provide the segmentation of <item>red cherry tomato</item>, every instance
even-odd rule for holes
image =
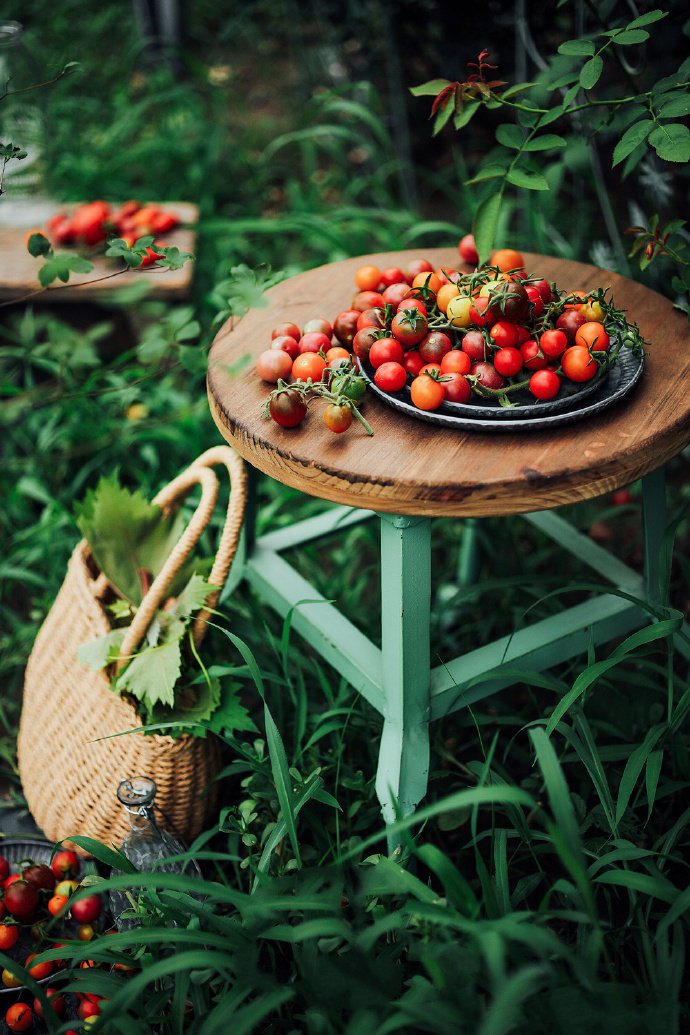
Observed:
[[[479,384],[491,389],[503,389],[506,385],[506,381],[496,370],[492,363],[484,361],[473,364],[470,372],[477,377]]]
[[[468,331],[463,338],[461,348],[469,357],[472,362],[484,361],[488,353],[488,349],[486,341],[483,334],[479,331]]]
[[[369,357],[370,351],[373,344],[379,337],[379,331],[376,327],[368,326],[358,331],[353,340],[353,353],[363,362],[367,362]]]
[[[539,340],[539,344],[542,352],[546,357],[556,359],[564,352],[568,344],[567,338],[564,332],[558,329],[551,329],[543,332]]]
[[[410,289],[408,282],[401,282],[388,286],[382,293],[383,302],[387,305],[391,305],[397,308],[402,301],[408,296]]]
[[[284,351],[293,361],[299,353],[298,340],[289,335],[280,335],[272,339],[271,344],[271,349]]]
[[[391,333],[406,347],[418,344],[427,333],[428,325],[426,317],[417,309],[406,309],[397,311],[391,323]]]
[[[382,390],[386,392],[396,392],[402,390],[406,383],[407,379],[407,372],[405,368],[401,363],[392,361],[382,363],[377,369],[374,376],[374,380],[377,386]]]
[[[454,349],[444,354],[441,360],[441,371],[443,374],[450,373],[455,373],[464,374],[469,373],[471,365],[471,360],[467,353],[460,349]]]
[[[476,266],[479,260],[479,257],[473,234],[468,234],[461,238],[458,244],[458,249],[461,259],[468,264]]]
[[[271,334],[272,339],[274,339],[284,335],[291,337],[298,341],[302,333],[299,327],[295,324],[291,322],[283,323],[274,328]]]
[[[383,337],[373,342],[369,354],[369,363],[376,369],[384,363],[391,362],[401,364],[404,356],[404,350],[402,344],[396,338],[388,337]]]
[[[591,351],[607,351],[610,345],[610,338],[602,323],[595,321],[589,321],[581,326],[576,332],[575,337],[575,345],[588,347]]]
[[[333,335],[333,326],[328,320],[321,318],[315,318],[305,322],[303,329],[303,335],[309,333],[319,332],[325,335],[330,340]]]
[[[256,373],[264,382],[276,384],[278,380],[286,380],[292,373],[293,361],[288,353],[279,349],[270,348],[261,353],[258,357],[255,366]]]
[[[595,377],[599,368],[597,362],[590,354],[588,349],[584,346],[570,346],[563,354],[561,358],[561,366],[566,377],[575,382],[587,382]]]
[[[530,340],[521,344],[520,349],[523,359],[525,368],[532,371],[538,370],[547,366],[548,360],[540,353],[539,344],[534,340]]]
[[[300,354],[326,352],[331,346],[331,337],[320,331],[305,332],[298,342],[298,349]]]
[[[471,384],[461,372],[451,372],[444,374],[442,382],[444,389],[446,401],[454,403],[467,403],[471,396]]]
[[[496,371],[502,376],[507,377],[512,377],[519,373],[523,366],[523,356],[519,349],[512,347],[505,347],[497,350],[493,357],[493,360]]]
[[[406,352],[403,361],[403,365],[406,372],[414,377],[418,375],[424,365],[424,361],[416,349],[411,349]]]
[[[18,926],[14,924],[0,924],[0,951],[5,952],[13,947],[18,942],[20,930]]]
[[[560,379],[556,373],[550,370],[545,369],[541,369],[532,374],[528,386],[531,393],[539,400],[549,400],[553,398],[558,394],[561,383]]]
[[[80,863],[79,858],[75,852],[71,850],[61,850],[55,854],[51,863],[51,867],[57,879],[60,880],[66,877],[74,877],[78,875],[80,870]]]
[[[377,291],[368,290],[358,292],[353,299],[351,304],[351,308],[362,312],[368,309],[384,307],[385,304],[381,294]]]
[[[358,321],[361,314],[358,310],[351,309],[341,312],[335,319],[333,323],[333,333],[337,340],[344,346],[351,347],[357,328]]]
[[[500,320],[493,324],[489,333],[494,342],[499,348],[514,347],[518,344],[519,338],[517,325],[507,321]]]
[[[272,419],[283,428],[290,428],[298,426],[305,419],[307,412],[307,404],[300,392],[287,388],[272,395],[269,402],[269,412]]]
[[[10,1006],[5,1015],[5,1022],[10,1031],[19,1033],[29,1031],[33,1024],[33,1014],[31,1009],[26,1003],[18,1002]]]

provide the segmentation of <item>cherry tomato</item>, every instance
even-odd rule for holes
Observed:
[[[521,344],[520,349],[523,359],[525,368],[531,371],[542,369],[547,366],[547,359],[540,353],[539,344],[534,340],[530,340]]]
[[[470,308],[470,323],[476,326],[492,325],[498,317],[497,310],[493,307],[492,302],[489,296],[479,295],[472,299],[472,304]]]
[[[382,297],[385,304],[394,306],[397,309],[401,302],[409,295],[410,287],[407,282],[401,282],[388,286],[382,293]]]
[[[531,315],[532,319],[537,319],[542,313],[544,309],[544,301],[540,292],[535,286],[527,285],[525,290],[531,304]]]
[[[506,386],[506,382],[504,378],[499,375],[492,363],[484,361],[473,364],[470,372],[477,377],[478,383],[487,388],[494,389],[501,389]]]
[[[5,881],[9,875],[10,871],[10,865],[8,861],[5,857],[0,855],[0,882]]]
[[[406,277],[411,283],[414,279],[414,277],[423,272],[433,272],[433,265],[426,259],[421,258],[416,260],[412,260],[409,264],[406,273]]]
[[[358,331],[353,340],[353,353],[363,362],[367,362],[369,357],[370,350],[373,344],[379,337],[379,331],[376,327],[368,326]]]
[[[563,354],[561,358],[561,366],[566,377],[575,382],[587,382],[595,377],[599,368],[595,359],[591,357],[588,348],[578,345],[569,347]]]
[[[445,390],[443,384],[435,380],[426,373],[421,373],[412,382],[410,389],[411,402],[417,407],[426,411],[435,410],[442,404],[445,398]]]
[[[68,880],[63,880],[56,884],[53,894],[68,897],[76,891],[78,887],[78,883],[74,880]]]
[[[566,350],[568,343],[567,338],[564,332],[559,329],[552,329],[543,332],[539,340],[539,344],[542,352],[548,358],[557,358]]]
[[[329,430],[337,434],[345,432],[352,425],[353,415],[351,407],[345,404],[330,403],[325,406],[322,417],[324,423]]]
[[[342,312],[337,315],[333,323],[333,333],[336,338],[342,345],[350,347],[357,331],[357,326],[358,320],[361,314],[358,310],[351,309]]]
[[[274,339],[281,336],[288,336],[293,338],[298,341],[302,333],[299,327],[295,324],[291,322],[283,323],[274,328],[271,334],[271,338]]]
[[[453,371],[444,374],[442,383],[444,388],[445,396],[446,401],[456,403],[467,403],[471,396],[471,384],[461,372]]]
[[[591,321],[582,325],[577,331],[575,337],[575,345],[588,347],[591,351],[606,351],[610,345],[610,338],[603,325],[599,322]]]
[[[385,304],[382,297],[381,293],[371,290],[357,292],[351,303],[351,308],[362,312],[368,309],[381,307]]]
[[[523,357],[519,349],[512,347],[504,347],[497,350],[493,357],[493,360],[496,371],[502,376],[507,377],[512,377],[519,373],[523,366]]]
[[[605,316],[604,310],[598,301],[594,300],[589,300],[582,306],[580,311],[588,321],[593,321],[603,323]]]
[[[437,294],[436,301],[437,306],[442,313],[447,314],[448,306],[453,299],[461,297],[456,285],[449,282],[441,285]]]
[[[355,284],[359,291],[376,291],[381,281],[381,269],[374,265],[363,265],[356,270],[354,277]]]
[[[71,850],[61,850],[55,854],[51,863],[51,867],[57,879],[60,880],[66,877],[74,877],[78,875],[80,870],[80,863],[79,858],[75,852]]]
[[[570,301],[565,304],[565,310],[581,310],[584,301]],[[568,292],[568,298],[577,298],[581,300],[584,300],[586,296],[585,292],[581,290],[577,290]]]
[[[272,419],[283,428],[291,428],[299,425],[304,419],[307,413],[307,404],[300,392],[287,388],[273,394],[269,401],[269,412]]]
[[[32,953],[26,958],[25,967],[30,975],[37,980],[41,980],[49,976],[53,972],[55,965],[53,961],[47,961],[32,965],[32,961],[37,957],[38,953]]]
[[[426,317],[416,309],[407,309],[396,312],[391,323],[391,333],[406,347],[418,344],[427,333],[428,325]]]
[[[396,284],[407,281],[405,275],[399,267],[389,267],[382,270],[381,273],[380,281],[384,288]]]
[[[2,972],[2,982],[6,988],[17,988],[21,987],[22,983],[21,979],[15,975],[12,971],[6,968]]]
[[[322,332],[318,331],[305,332],[298,342],[298,349],[300,354],[315,353],[322,351],[325,353],[331,346],[331,337]]]
[[[463,274],[459,270],[446,267],[440,267],[434,271],[441,282],[442,286],[449,284],[458,284],[462,278]]]
[[[446,354],[451,352],[452,346],[452,342],[449,336],[443,332],[439,331],[431,331],[419,342],[419,352],[425,363],[436,361],[440,362]]]
[[[406,372],[414,377],[417,376],[424,365],[424,361],[416,349],[411,349],[406,352],[403,361],[403,365]]]
[[[315,318],[305,322],[303,329],[303,335],[309,333],[319,332],[325,335],[329,339],[329,343],[333,335],[333,326],[328,320],[321,318]]]
[[[497,307],[502,320],[515,323],[522,323],[530,317],[530,298],[525,287],[518,282],[506,281],[497,292],[492,304]]]
[[[553,298],[553,294],[551,286],[547,280],[543,278],[535,280],[530,280],[530,285],[537,288],[545,304],[549,303]]]
[[[441,371],[443,374],[450,373],[455,373],[464,374],[469,373],[471,365],[471,360],[467,353],[460,349],[453,349],[442,356],[441,361]]]
[[[291,336],[287,335],[280,335],[273,338],[271,342],[271,349],[279,350],[285,352],[293,361],[299,353],[298,340]]]
[[[461,238],[458,244],[458,249],[461,259],[468,264],[476,266],[479,261],[479,257],[474,237],[471,233]]]
[[[463,295],[459,295],[449,300],[446,310],[446,314],[452,326],[462,328],[469,327],[472,321],[471,316],[471,311],[473,307],[473,301],[469,296]]]
[[[426,318],[428,318],[427,306],[421,298],[414,296],[410,296],[404,298],[397,307],[397,311],[416,309]]]
[[[491,254],[490,265],[498,267],[502,272],[509,272],[515,270],[520,270],[524,268],[524,260],[523,256],[519,251],[512,249],[498,249]]]
[[[21,879],[20,875],[15,873],[16,874],[12,874],[5,879],[3,883],[3,890],[5,891],[9,888],[11,884]]]
[[[33,1026],[33,1013],[30,1007],[25,1003],[19,1002],[10,1006],[5,1015],[5,1022],[11,1032],[26,1032]]]
[[[335,395],[343,395],[357,405],[364,399],[366,392],[366,380],[358,376],[334,376],[331,385],[331,389]]]
[[[551,370],[541,369],[532,374],[528,386],[531,393],[539,400],[549,400],[555,397],[559,392],[561,381],[557,374]]]
[[[376,369],[384,363],[391,362],[401,364],[404,356],[404,350],[400,341],[392,337],[383,337],[373,342],[369,354],[369,363]]]
[[[389,361],[381,364],[376,370],[374,380],[377,386],[382,390],[388,392],[396,392],[402,390],[406,383],[407,379],[407,371],[403,365],[399,362]]]
[[[516,323],[500,320],[493,324],[489,333],[495,344],[500,348],[515,347],[518,343],[519,336]]]
[[[472,362],[482,361],[486,358],[488,350],[486,341],[483,334],[479,331],[469,331],[463,336],[461,350],[466,353]]]
[[[276,384],[278,380],[288,378],[292,372],[293,361],[288,353],[279,349],[270,348],[261,353],[257,359],[255,367],[256,372],[263,381]]]
[[[315,382],[322,379],[323,373],[327,366],[326,360],[319,353],[307,352],[300,355],[293,361],[292,368],[292,376],[294,380],[306,381],[310,379]]]
[[[77,929],[77,935],[80,941],[91,941],[94,937],[96,932],[94,926],[90,923],[81,923]]]
[[[351,365],[351,356],[348,350],[339,346],[333,346],[327,351],[325,356],[328,366],[333,367],[337,365],[339,361],[346,365]]]
[[[0,924],[0,951],[5,952],[13,947],[19,939],[19,926],[12,924]]]
[[[50,898],[47,904],[47,908],[52,916],[57,916],[61,914],[65,911],[69,900],[67,896],[59,894],[56,894]]]
[[[385,326],[385,309],[380,307],[370,309],[365,310],[361,313],[357,323],[357,331],[372,326],[380,330]]]
[[[4,903],[0,898],[0,919],[2,919],[6,914],[6,909],[4,905]]]
[[[49,1003],[50,1010],[54,1012],[58,1017],[62,1017],[66,1009],[66,1001],[64,996],[57,989],[48,987],[45,993]],[[39,1000],[34,998],[33,1008],[35,1013],[38,1017],[43,1018],[44,1016],[43,1008]]]
[[[441,376],[441,366],[439,362],[432,361],[424,364],[420,370],[420,374],[429,374],[436,379]]]
[[[78,1017],[82,1020],[92,1017],[96,1017],[100,1015],[101,1011],[98,1002],[94,1002],[90,1000],[83,1000],[80,1004],[77,1010]]]
[[[27,920],[35,911],[39,902],[39,891],[35,884],[19,879],[6,888],[4,899],[5,906],[9,913],[21,920]]]
[[[412,282],[412,288],[421,288],[436,295],[442,284],[440,277],[434,272],[423,271],[416,275]]]
[[[559,315],[556,321],[556,328],[562,330],[565,334],[569,345],[574,344],[575,336],[578,329],[587,321],[582,313],[574,309],[568,309]]]

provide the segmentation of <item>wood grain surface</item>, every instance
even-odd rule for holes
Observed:
[[[2,226],[2,209],[0,205],[0,299],[4,301],[16,300],[30,300],[37,303],[95,301],[107,298],[113,291],[131,283],[134,278],[144,278],[150,286],[149,298],[183,299],[189,291],[193,273],[193,262],[186,262],[181,269],[172,271],[151,269],[127,272],[119,276],[109,276],[122,265],[120,260],[107,259],[102,256],[89,256],[94,263],[94,269],[88,274],[72,274],[67,285],[58,286],[57,280],[48,290],[41,290],[37,272],[45,260],[32,257],[27,251],[25,239],[27,230],[32,229],[46,231],[45,222],[48,217],[44,210],[39,221],[27,221],[27,226]],[[182,221],[180,226],[160,238],[168,245],[177,247],[182,251],[194,252],[196,237],[194,226],[198,219],[198,206],[185,202],[161,202],[163,209],[176,213]],[[77,206],[55,204],[54,211],[72,212]],[[66,247],[55,250],[68,251]]]
[[[549,257],[526,255],[526,268],[570,290],[610,287],[615,303],[637,324],[648,343],[644,374],[630,394],[610,409],[582,422],[536,433],[460,432],[430,425],[397,413],[369,392],[364,409],[375,434],[371,439],[357,423],[339,437],[324,428],[316,403],[303,426],[285,430],[260,415],[269,389],[254,373],[254,358],[270,345],[271,331],[278,323],[291,320],[300,325],[317,316],[331,320],[349,306],[355,291],[353,275],[359,265],[402,266],[423,255],[434,264],[460,268],[456,249],[415,250],[371,255],[322,266],[284,281],[267,294],[268,306],[251,311],[233,327],[231,320],[219,331],[209,355],[208,392],[212,414],[222,435],[252,465],[284,484],[329,501],[382,512],[434,516],[490,516],[552,508],[600,495],[631,482],[663,464],[690,442],[690,338],[688,321],[665,298],[635,282],[591,266]]]

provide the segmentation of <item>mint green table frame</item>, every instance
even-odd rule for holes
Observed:
[[[610,583],[610,589],[436,667],[432,665],[430,645],[431,575],[432,518],[386,514],[340,506],[328,506],[323,513],[253,539],[251,527],[245,528],[246,542],[232,581],[242,578],[282,617],[292,612],[291,625],[383,718],[375,788],[386,825],[413,812],[426,793],[429,769],[429,723],[479,701],[519,681],[519,668],[544,670],[587,651],[588,647],[623,636],[653,620],[653,607],[659,600],[659,557],[666,526],[665,480],[663,467],[642,478],[644,570],[641,575],[586,536],[578,532],[559,514],[549,510],[527,513],[506,520],[526,520]],[[343,530],[364,520],[379,520],[381,539],[381,649],[373,643],[284,558],[285,551]],[[476,519],[465,519],[458,568],[458,583],[465,584],[474,580],[477,558]],[[687,644],[679,639],[680,650],[690,659]],[[512,675],[501,675],[501,666],[510,666]],[[389,849],[395,847],[395,838],[389,838]]]

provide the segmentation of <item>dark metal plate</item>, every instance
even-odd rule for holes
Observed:
[[[412,418],[455,430],[489,432],[544,431],[587,418],[612,406],[629,393],[640,378],[643,368],[643,357],[622,348],[615,365],[604,376],[582,386],[563,383],[568,394],[560,394],[558,399],[535,403],[532,396],[528,394],[531,403],[506,410],[490,400],[478,399],[477,404],[444,403],[436,411],[422,411],[410,402],[409,386],[397,393],[385,393],[373,381],[373,368],[358,361],[361,372],[367,380],[370,388],[382,401],[396,410]]]

